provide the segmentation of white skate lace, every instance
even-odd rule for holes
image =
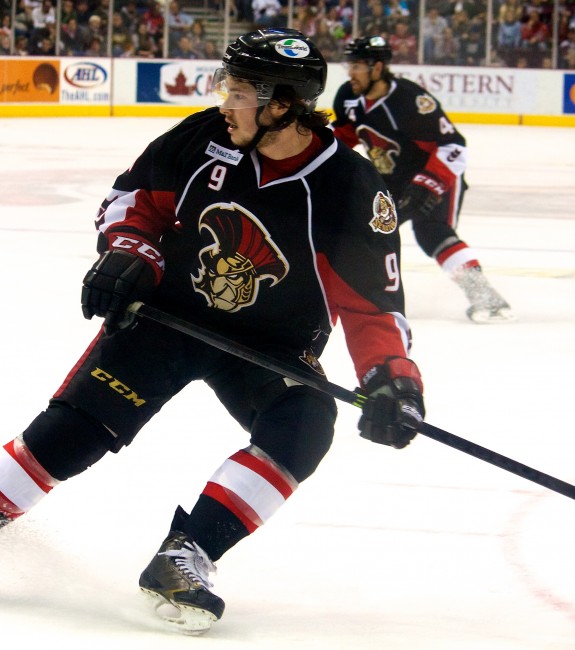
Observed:
[[[209,572],[216,573],[216,568],[207,555],[195,542],[185,542],[181,548],[176,550],[169,550],[158,554],[165,555],[176,558],[174,560],[177,567],[189,578],[200,583],[208,589],[214,586],[209,579]]]

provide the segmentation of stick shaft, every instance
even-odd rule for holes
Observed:
[[[335,398],[360,408],[368,398],[360,393],[346,389],[310,373],[268,356],[216,333],[166,313],[160,310],[140,302],[136,302],[129,306],[128,311],[137,315],[154,321],[197,339],[233,355],[278,373],[283,376],[326,393]],[[427,423],[423,423],[420,433],[425,436],[524,478],[565,496],[575,499],[575,486],[486,448]]]

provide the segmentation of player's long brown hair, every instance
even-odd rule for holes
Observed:
[[[289,108],[282,121],[289,123],[296,121],[298,126],[304,129],[312,130],[327,126],[330,122],[328,113],[321,111],[305,112],[306,107],[297,96],[296,91],[292,86],[282,85],[277,85],[274,90],[273,99],[284,106],[288,106]]]

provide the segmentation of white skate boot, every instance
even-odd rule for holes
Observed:
[[[480,267],[458,268],[453,274],[453,279],[464,291],[470,303],[470,307],[466,311],[468,318],[475,323],[484,324],[515,321],[515,317],[509,305],[491,286],[485,277]]]

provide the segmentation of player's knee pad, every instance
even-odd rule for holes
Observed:
[[[80,473],[99,460],[114,446],[115,438],[105,427],[81,410],[77,409],[62,401],[52,400],[48,408],[35,418],[23,434],[23,440],[34,457],[49,474],[60,481],[65,480]]]
[[[299,483],[309,477],[315,470],[331,446],[337,414],[335,400],[326,394],[306,386],[295,386],[287,387],[284,383],[285,388],[259,413],[253,424],[251,442],[261,449],[280,465],[284,467]]]

